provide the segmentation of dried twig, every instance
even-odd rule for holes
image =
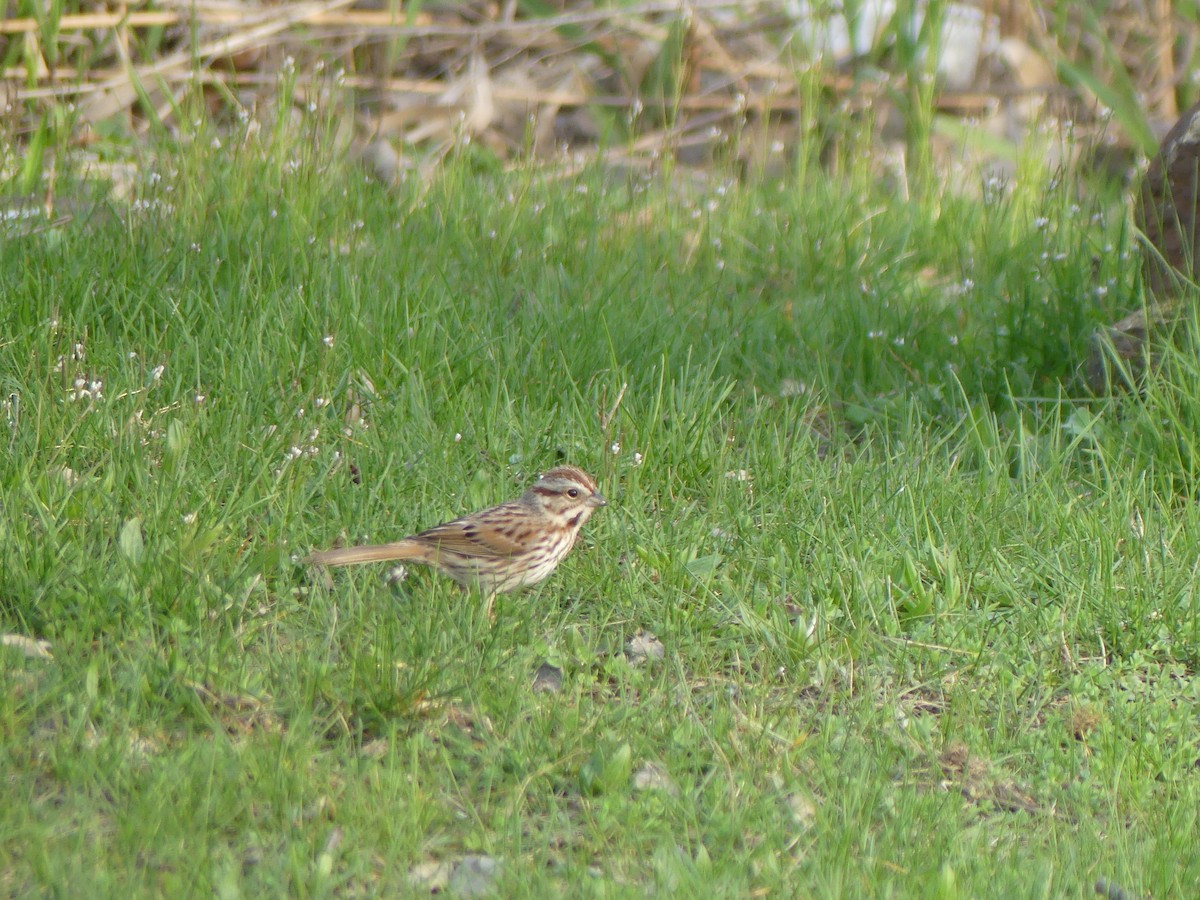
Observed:
[[[613,403],[605,413],[604,408],[604,398],[601,399],[601,407],[599,413],[600,426],[603,432],[607,434],[611,423],[618,412],[628,387],[628,382],[623,382]],[[608,392],[605,386],[603,393]]]
[[[222,37],[207,43],[194,53],[189,51],[178,51],[151,65],[135,69],[129,67],[120,75],[93,88],[95,94],[80,111],[86,121],[97,121],[106,118],[129,105],[137,96],[137,83],[154,76],[160,76],[173,70],[190,70],[195,60],[211,61],[261,44],[271,37],[315,16],[351,5],[356,0],[326,0],[320,3],[299,4],[287,7],[267,22],[243,32]]]

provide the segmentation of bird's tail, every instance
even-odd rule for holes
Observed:
[[[424,561],[428,553],[427,549],[411,541],[405,540],[388,544],[355,546],[315,552],[309,556],[308,562],[314,565],[325,566],[336,566],[395,560],[414,559]]]

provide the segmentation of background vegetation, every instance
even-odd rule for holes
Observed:
[[[794,81],[806,104],[779,172],[720,152],[699,172],[621,132],[603,154],[551,164],[457,132],[445,146],[408,144],[396,179],[363,162],[358,88],[296,59],[239,119],[198,78],[159,119],[127,107],[120,128],[80,146],[79,108],[27,98],[5,144],[11,209],[0,251],[0,632],[0,758],[9,802],[0,804],[0,891],[7,894],[461,894],[621,896],[655,890],[725,894],[1079,896],[1099,880],[1130,895],[1191,896],[1197,889],[1197,478],[1200,369],[1184,341],[1141,393],[1100,399],[1083,394],[1074,371],[1094,326],[1142,302],[1138,255],[1119,184],[1055,161],[1033,140],[1015,145],[1008,177],[980,169],[970,190],[930,159],[897,173],[879,168],[877,120],[845,108],[812,73]],[[493,625],[476,599],[422,570],[397,581],[372,568],[338,574],[329,587],[297,561],[336,540],[390,539],[510,496],[562,458],[594,472],[612,503],[592,520],[576,553],[538,590],[502,598]],[[914,96],[924,115],[929,138],[940,93]]]

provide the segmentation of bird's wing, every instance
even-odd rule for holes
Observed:
[[[482,558],[507,559],[520,555],[528,550],[532,533],[518,518],[504,516],[494,517],[470,516],[430,528],[410,539],[434,546],[439,552],[444,550],[454,553]]]

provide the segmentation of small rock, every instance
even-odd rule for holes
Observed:
[[[558,693],[561,689],[563,681],[563,674],[562,669],[544,661],[538,668],[533,678],[532,689],[535,693]]]
[[[792,378],[785,378],[781,380],[779,387],[779,395],[783,398],[790,398],[802,396],[808,393],[808,387],[806,383]]]
[[[813,824],[816,814],[816,807],[811,797],[803,793],[794,792],[787,795],[787,802],[794,824],[806,828]]]
[[[364,757],[371,759],[379,759],[387,755],[391,746],[386,738],[376,738],[362,745],[359,752]]]
[[[1109,900],[1135,900],[1134,895],[1120,885],[1116,883],[1103,878],[1099,878],[1094,885],[1094,892]]]
[[[649,660],[659,660],[665,657],[665,647],[652,632],[639,629],[637,633],[628,641],[625,647],[625,652],[630,664],[639,665]]]
[[[637,791],[660,791],[672,797],[678,796],[679,790],[663,765],[648,760],[633,774],[633,788]]]
[[[492,857],[481,855],[471,855],[463,858],[454,868],[449,880],[449,891],[457,896],[466,897],[481,896],[491,892],[501,867],[500,862]]]
[[[415,888],[434,893],[443,891],[449,884],[454,865],[451,861],[430,861],[414,865],[409,869],[408,876],[410,884]]]

